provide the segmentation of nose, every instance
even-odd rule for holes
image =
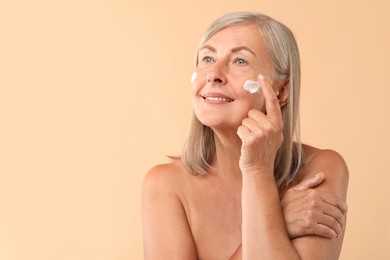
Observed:
[[[222,85],[226,84],[227,80],[226,77],[226,73],[225,69],[222,64],[221,64],[217,62],[208,70],[207,75],[207,81],[211,83]]]

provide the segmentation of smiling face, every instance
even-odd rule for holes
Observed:
[[[214,129],[227,127],[236,130],[246,116],[249,110],[254,108],[264,111],[264,99],[261,90],[255,94],[251,94],[244,89],[243,86],[247,80],[256,80],[259,74],[263,74],[270,85],[272,78],[272,61],[267,49],[266,44],[262,38],[256,26],[252,24],[246,24],[244,25],[237,25],[225,28],[213,35],[200,49],[198,55],[198,64],[196,68],[197,78],[192,82],[193,88],[193,104],[195,113],[200,122]]]

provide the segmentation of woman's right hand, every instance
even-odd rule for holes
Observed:
[[[308,179],[304,180],[287,190],[281,201],[281,205],[288,234],[291,239],[307,235],[316,235],[328,238],[334,238],[341,234],[345,227],[346,219],[347,205],[339,200],[335,195],[314,188],[323,183],[324,177],[324,173],[318,173],[318,174]]]

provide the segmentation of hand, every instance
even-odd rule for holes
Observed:
[[[266,171],[273,174],[274,161],[278,150],[283,140],[283,124],[280,106],[275,92],[269,84],[265,84],[262,75],[257,78],[262,84],[262,88],[261,88],[265,98],[266,114],[265,114],[258,110],[253,109],[248,112],[248,117],[243,120],[241,125],[238,129],[237,133],[242,141],[240,161],[239,163],[241,171]]]
[[[316,235],[328,238],[335,238],[340,235],[345,227],[347,206],[334,195],[326,192],[314,189],[317,186],[324,180],[324,173],[319,173],[311,178],[303,181],[289,189],[282,198],[281,205],[287,229],[290,239],[293,239],[301,236],[310,235]]]

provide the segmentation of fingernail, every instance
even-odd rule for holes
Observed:
[[[258,79],[261,83],[262,82],[264,81],[264,76],[261,74],[259,74]]]

